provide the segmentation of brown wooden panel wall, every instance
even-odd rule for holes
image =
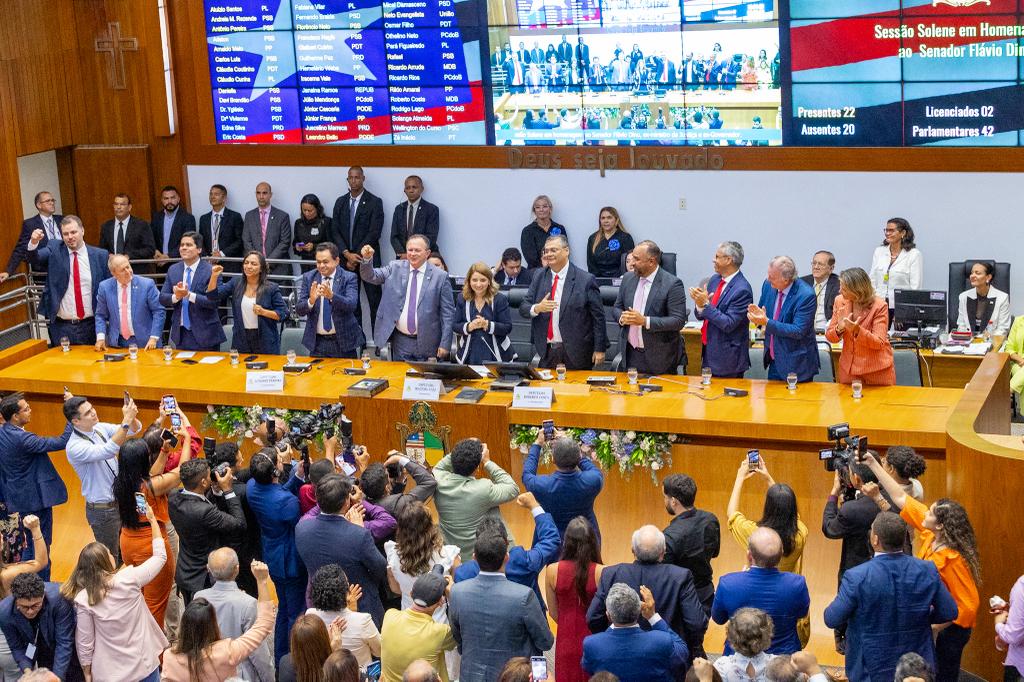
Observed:
[[[98,244],[100,224],[113,218],[112,202],[115,194],[125,192],[133,199],[133,214],[148,222],[153,208],[152,194],[149,190],[152,185],[150,170],[149,148],[145,146],[80,146],[73,149],[73,162],[77,208],[86,228],[86,239],[89,243]]]

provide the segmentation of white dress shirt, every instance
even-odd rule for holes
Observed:
[[[815,289],[816,301],[816,308],[814,322],[814,329],[818,330],[827,328],[830,321],[825,315],[825,294],[828,281],[827,277],[823,282],[819,283],[815,280],[811,286]]]
[[[87,247],[84,243],[74,252],[68,251],[68,286],[60,302],[58,317],[67,320],[73,320],[77,318],[75,301],[74,280],[74,253],[78,252],[79,271],[83,303],[84,319],[93,316],[92,294],[92,277]]]
[[[333,334],[338,331],[334,326],[329,332],[324,326],[324,316],[322,312],[322,304],[319,297],[314,307],[316,311],[317,321],[317,333],[322,335]],[[335,278],[337,273],[337,269],[329,275],[321,278],[321,283],[329,283],[332,298],[335,285]]]
[[[401,333],[409,336],[410,334],[407,324],[407,318],[409,309],[410,294],[414,268],[410,268],[404,303],[395,328]],[[422,300],[427,263],[425,262],[419,267],[414,270],[420,274],[417,277],[416,324],[417,331],[420,327],[419,320],[419,305]]]
[[[739,269],[727,276],[721,278],[724,282],[722,289],[724,295],[725,290],[739,272]],[[702,314],[706,306],[695,306],[695,312]],[[708,305],[711,305],[711,300],[714,296],[714,291],[709,289]]]
[[[560,271],[552,273],[553,279],[556,275],[558,278],[553,300],[558,304],[551,313],[552,317],[552,329],[553,333],[550,343],[562,343],[562,338],[560,332],[560,304],[566,277],[570,264],[567,262],[565,266]],[[536,303],[531,309],[531,316],[535,317],[539,314],[536,310]],[[545,290],[544,298],[550,297],[550,290]]]
[[[890,308],[894,308],[894,290],[898,288],[903,289],[921,289],[923,285],[923,259],[919,250],[915,248],[900,251],[896,259],[890,266],[891,254],[888,245],[876,247],[873,256],[871,268],[869,275],[876,294],[887,299]]]

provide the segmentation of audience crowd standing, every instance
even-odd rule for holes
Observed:
[[[143,682],[163,680],[466,680],[529,680],[543,658],[558,680],[824,680],[823,670],[805,648],[812,605],[801,563],[808,534],[792,487],[773,480],[764,461],[741,463],[725,514],[726,527],[747,554],[744,564],[711,569],[721,550],[721,523],[715,511],[698,508],[696,478],[674,473],[662,482],[666,530],[647,524],[632,533],[632,562],[606,565],[602,557],[622,551],[602,544],[598,504],[606,476],[575,440],[541,430],[520,471],[509,473],[491,459],[487,444],[471,437],[456,443],[432,469],[393,451],[376,461],[356,447],[354,474],[339,472],[338,437],[327,437],[318,460],[274,439],[247,459],[235,443],[206,447],[182,410],[166,406],[147,428],[129,397],[120,424],[101,422],[87,398],[64,394],[65,430],[49,439],[30,433],[31,407],[20,393],[0,400],[0,498],[22,544],[5,544],[0,571],[0,678]],[[360,325],[360,289],[366,293],[375,344],[403,361],[444,359],[459,336],[457,361],[508,360],[509,286],[526,288],[517,313],[531,328],[533,347],[543,367],[589,368],[604,361],[609,339],[597,278],[625,276],[615,308],[620,350],[630,366],[668,374],[687,361],[678,333],[688,318],[687,292],[702,325],[703,363],[714,376],[743,376],[749,325],[765,328],[763,361],[769,378],[809,381],[818,371],[815,329],[845,342],[839,380],[890,383],[892,349],[886,338],[895,287],[919,282],[922,261],[907,220],[890,219],[869,271],[851,267],[834,276],[835,256],[819,250],[805,279],[787,255],[771,259],[757,305],[742,273],[743,247],[727,240],[716,249],[712,279],[688,290],[664,266],[659,245],[631,237],[614,207],[602,207],[587,246],[587,271],[571,263],[566,228],[554,220],[551,198],[538,196],[518,249],[506,249],[497,268],[474,264],[456,303],[438,247],[441,210],[425,199],[422,178],[409,176],[388,237],[398,258],[382,266],[383,202],[364,188],[365,172],[354,166],[330,216],[316,195],[304,195],[295,226],[265,181],[256,186],[256,208],[242,215],[226,208],[226,188],[210,188],[210,212],[195,220],[174,187],[166,187],[150,224],[131,215],[131,198],[119,193],[96,246],[86,246],[80,218],[55,215],[51,194],[41,192],[1,282],[25,259],[47,272],[42,308],[54,343],[154,349],[168,339],[180,349],[216,349],[225,338],[217,302],[231,302],[235,348],[280,353],[280,326],[289,311],[272,275],[291,275],[291,266],[266,262],[294,254],[306,269],[295,310],[307,319],[303,344],[317,357],[356,357],[366,340]],[[837,594],[823,612],[851,680],[957,679],[962,653],[978,620],[981,569],[973,528],[963,505],[944,497],[928,504],[919,480],[926,464],[911,448],[891,447],[882,458],[869,451],[836,480],[822,514],[822,534],[842,541]],[[48,454],[63,449],[79,479],[92,536],[63,585],[48,582],[54,508],[69,498]],[[1024,577],[1001,606],[991,605],[1009,679],[1019,679],[1024,666]],[[739,509],[743,483],[754,476],[769,485],[759,521]],[[528,512],[535,522],[529,546],[515,541],[503,516]],[[710,620],[726,626],[725,650],[716,659],[703,645]],[[983,266],[975,274],[974,327],[989,303]],[[132,260],[150,260],[135,270],[167,273],[160,294],[133,271]],[[544,450],[553,458],[554,472],[539,473]],[[247,254],[241,265],[215,260]]]

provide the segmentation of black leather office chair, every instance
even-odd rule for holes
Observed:
[[[660,266],[673,275],[677,275],[676,267],[677,255],[675,252],[663,252]],[[624,273],[625,271],[625,264],[626,254],[623,254],[621,258],[621,266]]]
[[[949,263],[948,293],[947,299],[949,328],[955,330],[957,322],[959,295],[970,288],[969,276],[971,269],[975,263],[980,262],[990,263],[993,267],[993,278],[990,285],[1010,295],[1010,263],[995,261],[991,259],[971,259],[965,261]]]

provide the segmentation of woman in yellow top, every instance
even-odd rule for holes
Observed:
[[[943,582],[956,602],[959,610],[958,617],[939,631],[935,641],[936,664],[936,682],[954,682],[958,679],[962,652],[970,638],[979,605],[980,562],[973,528],[965,510],[960,504],[947,498],[939,499],[929,507],[906,494],[902,486],[890,476],[878,461],[869,457],[867,463],[900,512],[901,517],[916,530],[919,542],[917,557],[934,563]],[[883,510],[887,510],[887,504],[879,493],[871,495]]]
[[[1011,362],[1010,373],[1010,386],[1012,391],[1017,394],[1017,402],[1019,407],[1021,403],[1021,396],[1024,391],[1024,316],[1017,316],[1007,336],[1004,352],[1009,353]]]
[[[737,473],[732,493],[727,507],[728,527],[734,538],[745,551],[748,546],[749,537],[758,526],[765,526],[771,528],[779,534],[783,544],[783,557],[778,566],[778,570],[796,573],[802,573],[802,556],[808,530],[799,517],[795,493],[789,485],[776,483],[767,470],[763,457],[759,457],[757,469],[750,470],[746,457],[742,461]],[[747,518],[739,509],[740,496],[745,480],[757,474],[765,479],[769,487],[766,494],[761,520],[755,523]]]

